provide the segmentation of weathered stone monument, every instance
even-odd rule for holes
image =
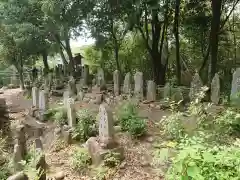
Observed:
[[[115,96],[119,96],[120,94],[120,71],[116,70],[115,70],[113,74],[114,88],[114,94]]]
[[[90,156],[91,154],[92,160],[94,165],[98,166],[103,160],[105,156],[106,155],[110,152],[120,153],[119,154],[122,158],[123,156],[123,148],[119,146],[119,145],[116,141],[114,135],[114,128],[113,117],[112,113],[109,109],[109,107],[105,104],[101,104],[99,108],[99,115],[98,113],[99,121],[99,139],[94,137],[90,138],[86,143]]]
[[[181,87],[177,87],[174,92],[175,93],[172,93],[171,97],[174,102],[178,103],[183,101],[184,99]]]
[[[33,87],[32,90],[32,99],[33,107],[34,107],[38,108],[39,106],[39,89],[37,87]]]
[[[134,80],[135,84],[134,89],[134,94],[136,98],[137,96],[137,98],[142,100],[143,98],[143,73],[141,72],[136,72],[134,76]]]
[[[104,90],[106,88],[106,84],[105,79],[104,72],[102,68],[98,68],[97,77],[97,86],[100,87],[100,90]]]
[[[63,94],[63,102],[64,108],[66,108],[67,110],[68,100],[70,98],[69,91],[65,91]]]
[[[131,94],[132,87],[131,80],[131,74],[129,71],[125,76],[123,87],[123,93],[126,94]]]
[[[76,116],[75,103],[74,99],[70,98],[68,99],[67,110],[68,124],[70,127],[74,127],[76,124]]]
[[[44,114],[47,110],[49,105],[48,98],[48,92],[45,90],[41,90],[39,94],[39,119],[42,121],[44,121]]]
[[[163,94],[164,99],[165,99],[171,98],[171,86],[169,82],[167,83],[166,83],[164,87]]]
[[[235,72],[234,71],[232,80],[231,95],[231,102],[235,104],[236,105],[240,104],[239,103],[240,95],[240,68],[237,68]]]
[[[76,95],[77,95],[77,90],[74,77],[71,76],[68,82],[68,86],[69,96],[72,97]]]
[[[25,127],[23,125],[19,125],[18,127],[17,125],[16,136],[16,141],[14,146],[13,159],[13,163],[15,171],[18,171],[22,169],[22,166],[20,162],[23,160],[27,153],[26,142],[25,131]]]
[[[201,79],[198,73],[196,72],[192,80],[191,84],[190,93],[189,91],[189,96],[191,101],[197,98],[198,93],[202,92],[201,91],[202,86],[203,88],[203,84]]]
[[[213,79],[212,78],[211,89],[211,100],[214,104],[218,104],[220,99],[220,79],[218,74],[216,73]]]
[[[88,65],[84,65],[83,78],[84,83],[83,81],[84,85],[84,86],[88,86],[89,82],[89,66]]]
[[[152,102],[152,101],[156,101],[156,86],[155,82],[150,80],[150,81],[147,82],[147,101]]]

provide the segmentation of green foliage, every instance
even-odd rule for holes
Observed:
[[[55,113],[54,117],[54,121],[58,124],[61,125],[65,125],[67,122],[67,112],[65,108],[62,108],[58,109],[59,110]]]
[[[207,113],[207,109],[211,106],[210,105],[209,103],[207,106],[200,102],[204,98],[207,87],[203,87],[201,91],[197,94],[195,99],[191,102],[186,112],[176,112],[172,111],[171,115],[163,117],[161,125],[162,125],[164,134],[168,135],[170,138],[174,139],[179,140],[187,134],[189,135],[195,131],[199,130],[199,128],[205,128],[205,126],[208,126],[209,122],[206,121],[211,117],[211,113]]]
[[[23,166],[23,170],[25,173],[29,178],[29,179],[38,180],[41,175],[42,171],[39,167],[39,169],[36,169],[37,164],[42,156],[43,156],[41,152],[36,149],[35,147],[31,147],[28,153],[25,158],[26,159],[21,162],[21,163]]]
[[[137,137],[143,136],[146,132],[147,131],[147,127],[146,120],[142,118],[137,115],[137,106],[133,103],[129,102],[125,102],[127,103],[122,104],[119,108],[118,114],[117,114],[120,125],[122,130],[125,131],[129,132],[132,136]]]
[[[93,180],[106,180],[108,174],[109,168],[104,166],[99,166],[101,167],[96,167],[98,168],[94,169],[94,175]]]
[[[91,163],[91,159],[90,155],[89,155],[87,150],[83,148],[79,148],[77,149],[76,149],[72,156],[71,161],[71,163],[74,169],[78,171],[81,171],[87,168]]]
[[[0,179],[7,179],[10,174],[10,170],[8,165],[9,161],[8,156],[9,158],[9,154],[5,151],[6,141],[6,140],[1,137],[1,132],[0,135]]]
[[[109,152],[109,154],[108,152],[104,158],[104,162],[103,160],[104,164],[104,166],[111,168],[115,167],[119,165],[121,161],[121,155],[118,153],[113,152]]]
[[[234,180],[239,178],[240,172],[240,168],[239,170],[240,163],[239,159],[240,155],[239,142],[235,145],[227,146],[213,146],[203,142],[202,138],[191,137],[193,138],[188,138],[183,140],[179,145],[179,150],[176,156],[172,160],[172,165],[170,168],[166,177],[170,180],[191,179],[195,180],[208,179],[220,179],[225,180],[229,179]]]
[[[234,110],[228,109],[224,111],[214,120],[216,126],[216,130],[221,133],[231,135],[239,135],[240,133],[240,114]]]
[[[173,113],[169,116],[164,116],[162,119],[162,124],[164,133],[174,139],[178,139],[184,136],[185,130],[184,132],[183,119],[183,113],[177,112],[178,113]]]
[[[49,119],[52,120],[59,125],[65,125],[67,122],[67,111],[64,107],[60,106],[57,107],[48,109],[46,113],[45,111],[45,119]]]
[[[73,138],[79,141],[84,142],[90,137],[93,136],[95,136],[97,132],[96,125],[96,121],[92,114],[89,111],[85,110],[81,110],[77,112],[77,120],[78,120],[77,124],[74,128],[73,133]]]

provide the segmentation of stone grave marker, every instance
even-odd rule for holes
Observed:
[[[69,97],[70,99],[69,92],[70,91],[65,91],[63,94],[63,102],[64,108],[67,108],[68,102]]]
[[[147,82],[147,101],[151,102],[156,100],[156,86],[155,82],[150,80],[150,81]]]
[[[134,94],[137,98],[142,99],[143,99],[143,73],[141,72],[136,72],[134,76],[135,87],[134,88]]]
[[[114,94],[115,96],[119,96],[120,94],[120,72],[117,70],[115,70],[113,74],[114,88]]]
[[[68,101],[67,110],[68,124],[70,127],[74,127],[76,124],[76,113],[75,106],[75,102],[73,98],[69,98]]]
[[[37,87],[33,87],[32,90],[32,99],[33,107],[34,107],[38,108],[39,106],[39,89]]]
[[[105,104],[101,104],[99,108],[99,112],[98,116],[99,122],[99,138],[93,137],[92,137],[86,142],[86,146],[92,158],[93,165],[97,166],[100,165],[106,155],[111,152],[118,153],[121,157],[122,159],[123,155],[123,148],[119,146],[119,144],[115,141],[114,136],[114,132],[113,117],[112,113],[109,109],[109,107]]]
[[[125,76],[123,88],[123,93],[126,94],[131,94],[132,85],[131,84],[131,74],[129,71]]]
[[[89,66],[88,65],[84,65],[83,77],[84,81],[84,86],[88,86],[89,82]]]
[[[105,79],[104,72],[102,68],[98,68],[97,77],[97,86],[101,88],[99,89],[102,90],[106,88],[106,84]]]
[[[77,95],[77,90],[74,77],[71,76],[69,81],[68,82],[68,86],[69,96],[72,97],[76,95]]]
[[[240,68],[237,68],[235,72],[234,71],[232,80],[231,95],[231,99],[232,99],[236,98],[238,94],[240,91]]]
[[[48,92],[44,90],[41,90],[39,94],[39,117],[42,122],[44,119],[44,114],[47,110],[49,105],[48,98]]]
[[[220,99],[220,79],[218,74],[216,73],[213,79],[212,78],[211,89],[211,100],[214,104],[218,104]]]
[[[114,128],[113,115],[111,111],[109,109],[107,105],[103,104],[101,104],[99,108],[99,136],[100,142],[103,147],[107,147],[108,148],[115,144],[114,137]]]
[[[191,101],[195,99],[196,99],[196,98],[201,91],[201,89],[203,86],[202,80],[201,79],[198,73],[196,72],[192,80],[190,89],[189,96]]]
[[[170,98],[171,96],[171,86],[169,82],[165,84],[163,94],[164,99]]]

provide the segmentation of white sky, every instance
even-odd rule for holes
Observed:
[[[72,39],[70,41],[71,46],[74,47],[80,47],[86,45],[90,45],[94,43],[96,41],[94,39],[87,37],[78,37],[76,40]]]

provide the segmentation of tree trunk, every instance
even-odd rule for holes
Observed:
[[[23,69],[23,64],[22,60],[20,60],[20,64],[14,64],[14,65],[16,68],[19,74],[20,83],[20,87],[23,91],[25,88],[24,84]]]
[[[48,59],[48,55],[47,51],[43,51],[42,54],[44,67],[45,71],[44,72],[48,73],[49,71]]]
[[[222,4],[222,0],[212,0],[212,20],[211,24],[210,41],[210,53],[211,57],[209,65],[209,72],[208,83],[210,84],[212,79],[217,71],[218,50],[219,37],[220,23],[221,12]]]
[[[177,84],[180,85],[181,85],[181,72],[180,55],[180,51],[179,34],[179,18],[180,4],[180,0],[176,0],[175,10],[174,25],[174,32],[175,38],[176,54],[176,68]]]
[[[71,75],[74,76],[75,69],[74,64],[75,66],[72,53],[70,45],[69,39],[67,36],[65,39],[66,49],[66,51],[68,55],[69,59],[69,70]]]

